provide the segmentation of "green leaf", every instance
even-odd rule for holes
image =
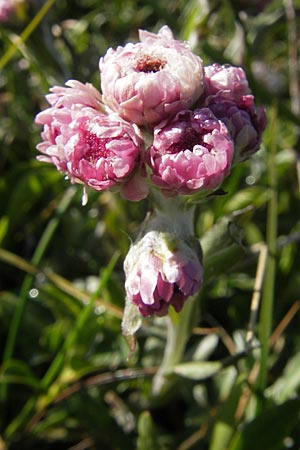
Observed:
[[[277,403],[281,403],[285,401],[297,392],[300,385],[300,353],[297,353],[294,357],[289,360],[284,370],[283,375],[274,382],[266,391],[266,396],[273,399]]]
[[[242,429],[236,433],[228,450],[282,450],[282,442],[285,437],[287,437],[292,428],[297,423],[300,409],[300,398],[296,399],[289,400],[280,405],[273,405],[267,408],[259,415]]]
[[[156,449],[158,450],[161,448],[158,441],[156,429],[154,423],[150,414],[148,411],[144,411],[139,417],[138,426],[137,450],[152,450]]]
[[[0,218],[0,245],[5,237],[9,227],[9,218],[8,216],[4,216]]]
[[[251,186],[251,187],[240,190],[226,203],[225,208],[225,213],[231,213],[246,207],[251,204],[258,208],[265,204],[269,199],[271,194],[270,190],[262,186]]]
[[[176,374],[189,379],[196,380],[203,380],[216,374],[220,370],[222,369],[223,365],[221,361],[201,361],[199,362],[189,362],[176,365],[173,370]]]
[[[228,445],[233,435],[236,424],[235,416],[237,407],[242,391],[244,384],[245,377],[242,375],[237,378],[235,383],[230,392],[229,396],[224,402],[220,404],[217,413],[214,423],[215,424],[212,433],[209,450],[224,450]]]
[[[21,384],[31,387],[35,389],[40,389],[40,381],[33,373],[31,369],[25,362],[16,359],[12,359],[7,361],[2,365],[0,373],[0,383],[15,384]]]
[[[196,361],[202,360],[201,361],[208,359],[215,350],[219,342],[219,336],[216,334],[209,334],[203,338],[197,346],[194,352],[193,356],[193,360]]]

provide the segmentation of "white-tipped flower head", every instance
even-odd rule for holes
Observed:
[[[41,154],[38,159],[42,161],[53,163],[59,171],[66,173],[72,182],[79,182],[98,191],[106,190],[116,186],[120,187],[122,195],[129,200],[139,200],[147,195],[147,188],[138,172],[143,144],[138,127],[125,121],[115,114],[105,114],[101,105],[101,95],[91,84],[83,84],[78,81],[71,80],[66,83],[66,87],[55,86],[46,97],[51,106],[37,115],[35,122],[44,126],[41,136],[43,140],[37,147]]]
[[[189,107],[196,102],[203,90],[203,71],[202,60],[192,52],[188,44],[174,39],[172,32],[168,27],[164,25],[157,34],[151,33],[143,30],[139,31],[140,42],[135,44],[129,43],[124,47],[119,47],[115,50],[109,49],[104,57],[100,59],[101,88],[103,95],[103,101],[113,110],[126,119],[139,125],[151,125],[156,124],[166,117],[176,114],[179,110]]]
[[[172,119],[164,121],[155,127],[153,143],[147,151],[147,162],[151,169],[151,179],[154,184],[161,187],[165,192],[172,195],[179,194],[190,194],[215,189],[229,173],[234,151],[234,146],[228,130],[224,123],[216,118],[208,108],[203,108],[192,111],[188,110],[181,111]]]

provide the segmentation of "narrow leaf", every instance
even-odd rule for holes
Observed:
[[[223,365],[221,361],[200,361],[196,362],[191,362],[179,364],[175,366],[173,370],[176,374],[189,379],[196,380],[202,380],[215,375],[218,371],[222,369]]]
[[[288,436],[289,433],[299,420],[298,418],[300,409],[300,398],[288,400],[288,401],[280,405],[273,405],[265,410],[252,421],[245,426],[242,430],[236,433],[229,450],[280,450],[283,448],[282,443],[283,439]]]

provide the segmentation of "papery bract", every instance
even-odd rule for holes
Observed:
[[[124,262],[124,267],[126,278],[125,285],[127,300],[138,306],[140,312],[142,316],[149,316],[153,315],[162,316],[167,314],[169,306],[173,306],[176,311],[180,311],[188,297],[196,293],[199,289],[202,283],[203,270],[197,253],[181,239],[173,235],[166,232],[154,231],[149,231],[144,236],[131,246]]]
[[[109,49],[104,57],[100,59],[101,86],[103,95],[103,101],[113,110],[126,119],[139,125],[151,125],[156,124],[164,118],[175,114],[181,109],[190,107],[199,97],[203,89],[203,73],[202,60],[196,55],[192,53],[188,44],[174,39],[172,32],[168,27],[164,25],[156,35],[143,30],[139,30],[140,42],[135,44],[129,43],[124,47],[119,47],[115,50]]]
[[[66,83],[67,87],[55,87],[51,89],[51,94],[47,95],[47,99],[51,106],[37,115],[35,122],[44,126],[42,134],[43,142],[37,145],[37,149],[43,154],[38,156],[39,160],[53,163],[59,170],[66,173],[73,182],[80,182],[96,190],[101,191],[117,185],[126,192],[124,196],[131,200],[139,200],[147,195],[147,188],[142,182],[137,183],[134,177],[140,177],[137,171],[140,165],[140,154],[143,143],[137,127],[126,122],[114,114],[104,114],[102,110],[100,93],[90,84],[83,84],[73,79]]]
[[[154,138],[153,143],[147,151],[147,162],[152,169],[151,179],[154,184],[171,193],[190,194],[200,191],[215,189],[229,172],[234,151],[233,142],[224,123],[216,118],[209,109],[204,108],[193,111],[187,110],[180,111],[172,120],[162,122],[154,130]]]

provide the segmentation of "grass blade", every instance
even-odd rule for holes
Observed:
[[[269,182],[271,189],[270,199],[268,205],[267,224],[266,228],[267,232],[266,241],[267,239],[268,254],[265,275],[265,281],[263,286],[262,301],[260,316],[259,335],[261,346],[261,353],[260,370],[258,378],[257,387],[260,392],[263,392],[267,383],[268,359],[269,351],[269,339],[271,334],[275,285],[276,265],[276,248],[278,203],[277,200],[277,178],[275,158],[276,154],[276,133],[277,109],[273,107],[273,113],[271,119],[270,128],[272,131],[272,136],[270,146],[270,152],[268,160],[268,168]]]
[[[7,339],[4,350],[3,357],[3,363],[9,360],[13,355],[19,328],[24,312],[29,291],[34,277],[29,273],[25,278],[20,291],[20,297],[18,305],[14,313],[10,326]],[[61,217],[68,207],[76,191],[73,187],[66,191],[66,192],[58,206],[55,217],[49,222],[41,238],[32,258],[32,265],[34,266],[39,264],[57,228]],[[7,384],[3,383],[0,388],[0,397],[3,402],[5,402],[7,395]]]
[[[41,8],[38,12],[33,19],[17,39],[11,45],[8,49],[4,54],[0,60],[0,70],[4,68],[5,66],[11,59],[14,55],[20,45],[24,43],[34,31],[45,16],[50,8],[52,7],[56,0],[48,0]]]

